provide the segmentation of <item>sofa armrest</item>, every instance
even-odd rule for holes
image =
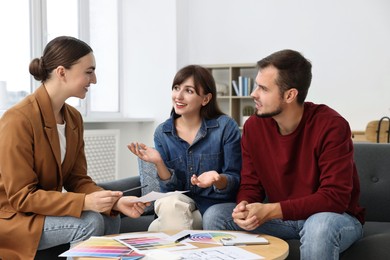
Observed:
[[[140,177],[138,176],[133,176],[125,178],[111,181],[100,183],[97,185],[107,190],[118,191],[122,191],[136,187],[140,186]],[[141,189],[137,189],[137,190],[130,191],[125,193],[124,195],[129,196],[135,196],[140,197],[141,195]]]

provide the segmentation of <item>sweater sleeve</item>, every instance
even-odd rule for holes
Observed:
[[[252,158],[252,154],[253,155],[250,151],[249,144],[250,140],[247,136],[247,130],[246,126],[250,124],[251,117],[248,121],[246,125],[244,125],[241,144],[242,158],[241,181],[236,201],[239,203],[244,200],[250,203],[258,202],[262,202],[265,196],[264,194],[264,190],[261,183],[259,178],[257,178],[257,173],[253,163],[254,158]]]

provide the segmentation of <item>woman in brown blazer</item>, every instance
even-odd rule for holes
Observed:
[[[75,38],[63,36],[56,38],[48,43],[41,58],[33,59],[30,64],[30,73],[43,84],[33,93],[4,113],[0,121],[0,259],[34,259],[37,250],[68,243],[75,244],[92,236],[99,236],[119,232],[120,219],[117,215],[119,211],[131,217],[139,217],[143,212],[146,204],[129,202],[130,197],[124,197],[121,191],[107,191],[97,186],[87,174],[87,166],[84,149],[82,116],[76,109],[64,102],[70,97],[84,98],[91,84],[96,84],[95,61],[92,49],[85,43]],[[62,192],[63,188],[68,192]]]

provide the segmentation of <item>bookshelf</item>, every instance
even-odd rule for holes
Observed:
[[[219,105],[223,112],[232,117],[242,129],[243,121],[243,109],[248,106],[254,107],[254,104],[250,94],[253,89],[254,82],[257,72],[256,64],[226,64],[204,65],[204,67],[208,68],[212,74],[217,84],[217,100]],[[238,92],[242,93],[237,93],[233,86],[233,80],[237,83]]]

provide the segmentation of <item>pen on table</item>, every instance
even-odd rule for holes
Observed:
[[[191,236],[191,234],[188,234],[184,236],[179,238],[175,241],[175,243],[179,243],[181,241],[187,239],[185,238],[190,238]]]
[[[136,187],[122,191],[123,193],[135,190],[147,187],[149,185],[145,184],[147,185],[144,185]]]

